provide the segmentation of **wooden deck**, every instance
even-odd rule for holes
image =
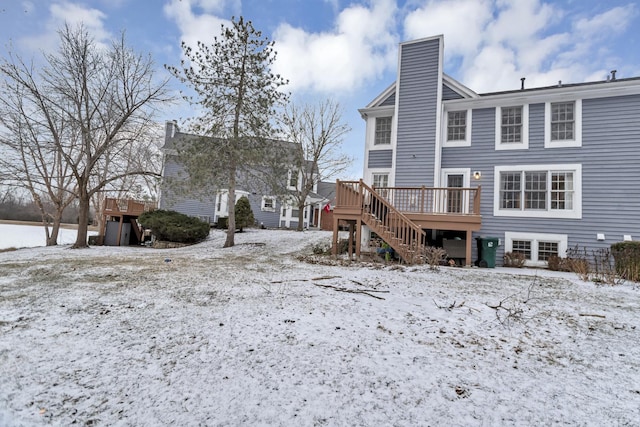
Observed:
[[[481,230],[480,201],[481,187],[471,188],[398,187],[390,187],[373,189],[361,181],[336,181],[336,204],[334,208],[334,249],[337,245],[338,220],[344,220],[349,223],[352,231],[350,235],[350,248],[354,245],[356,257],[360,255],[361,227],[367,225],[400,254],[407,264],[417,260],[416,255],[426,243],[425,230],[453,230],[466,232],[465,265],[471,265],[471,248],[472,232]],[[351,240],[355,234],[355,246]]]
[[[102,223],[102,230],[100,230],[100,235],[102,242],[99,244],[104,244],[107,232],[107,220],[118,220],[118,226],[115,244],[120,245],[124,243],[121,239],[123,225],[126,223],[131,223],[131,229],[139,242],[143,240],[142,231],[138,226],[136,219],[143,213],[152,210],[156,209],[156,202],[146,202],[127,199],[105,198],[102,213],[103,218]]]

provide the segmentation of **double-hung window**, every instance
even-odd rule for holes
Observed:
[[[446,134],[444,138],[443,145],[452,147],[463,146],[470,146],[471,142],[471,116],[472,110],[449,111],[446,114]]]
[[[263,196],[262,199],[262,203],[261,210],[264,211],[271,212],[275,212],[276,206],[276,202],[275,197],[269,196]]]
[[[452,111],[448,112],[447,135],[447,141],[458,141],[466,139],[466,111]]]
[[[496,110],[496,150],[528,149],[529,123],[529,109],[527,104],[523,105],[499,107]]]
[[[297,189],[299,176],[297,171],[293,170],[289,172],[289,176],[288,183],[289,188]]]
[[[551,102],[545,103],[545,148],[564,147],[580,147],[582,144],[582,104],[581,100],[575,100],[573,101]]]
[[[532,165],[495,167],[494,215],[499,216],[543,217],[558,218],[581,218],[581,164],[570,164],[566,165]]]
[[[375,120],[375,132],[374,145],[389,145],[391,142],[391,137],[392,117],[377,117]]]

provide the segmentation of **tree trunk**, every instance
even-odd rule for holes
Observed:
[[[51,227],[51,231],[48,237],[46,245],[49,246],[53,246],[57,245],[57,241],[59,234],[60,227],[62,218],[62,212],[57,209]]]
[[[225,248],[234,246],[235,244],[234,240],[235,234],[236,225],[235,216],[235,203],[236,169],[235,164],[232,164],[229,169],[229,177],[228,200],[228,226],[226,240],[223,247]]]
[[[303,199],[302,201],[298,203],[298,225],[296,230],[299,231],[303,231],[304,229],[304,222],[303,224],[304,218],[304,214],[305,204]]]
[[[77,236],[76,241],[72,247],[73,248],[84,248],[88,247],[88,225],[90,206],[90,197],[86,191],[81,190],[79,197],[79,211],[77,231]]]

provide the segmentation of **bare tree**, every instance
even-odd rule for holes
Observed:
[[[176,159],[186,173],[181,190],[215,187],[227,190],[229,212],[227,237],[223,247],[233,246],[236,226],[234,209],[236,189],[239,180],[246,176],[249,171],[267,163],[269,158],[276,158],[281,145],[272,139],[276,132],[273,125],[276,108],[286,102],[288,96],[278,89],[287,82],[278,75],[272,74],[270,68],[275,58],[274,44],[253,27],[252,23],[241,18],[232,18],[231,26],[222,26],[221,36],[214,38],[211,45],[198,41],[196,48],[182,44],[186,60],[181,61],[181,68],[166,66],[170,72],[195,91],[196,96],[188,99],[201,108],[202,114],[190,121],[191,130],[203,138],[193,138],[181,147],[177,147]]]
[[[342,143],[345,136],[350,130],[349,126],[342,121],[342,112],[339,104],[332,100],[326,100],[314,105],[308,104],[299,107],[292,103],[286,110],[285,119],[285,130],[289,140],[297,144],[297,153],[294,163],[296,169],[292,173],[297,173],[301,178],[296,188],[290,196],[298,210],[298,231],[303,230],[303,215],[310,196],[321,180],[327,180],[338,176],[350,166],[354,160],[342,152]]]
[[[11,185],[27,190],[40,212],[46,236],[46,246],[56,245],[64,210],[75,200],[74,181],[67,163],[58,148],[68,132],[69,120],[60,114],[56,105],[47,95],[40,92],[32,66],[10,56],[13,62],[5,61],[0,64],[0,71],[5,77],[0,87],[0,123],[2,127],[0,142],[4,152],[0,159],[0,165],[6,174],[7,180]]]
[[[58,52],[44,55],[44,66],[38,70],[11,56],[0,68],[10,86],[29,94],[35,101],[32,109],[23,113],[34,118],[49,135],[48,141],[37,139],[37,145],[51,144],[50,151],[56,153],[73,178],[73,189],[79,207],[77,239],[73,247],[86,247],[91,198],[94,194],[99,193],[111,183],[132,175],[158,176],[157,171],[126,167],[130,144],[147,140],[154,113],[159,105],[170,100],[167,87],[168,81],[155,79],[154,64],[150,57],[137,54],[127,46],[124,34],[105,48],[94,41],[83,27],[72,28],[67,25],[59,31],[60,45]]]
[[[119,179],[112,181],[99,192],[93,194],[91,200],[92,209],[96,214],[93,222],[100,231],[104,229],[103,216],[99,214],[103,209],[104,200],[107,196],[119,199],[130,198],[147,201],[156,201],[162,166],[162,155],[160,150],[161,138],[159,130],[162,126],[158,124],[151,129],[148,136],[143,140],[132,141],[122,153],[112,156],[110,151],[107,151],[96,167],[96,173],[92,179],[92,185],[96,186],[99,182],[108,180],[110,175],[116,173],[122,175]],[[158,176],[146,175],[130,175],[123,172],[136,170],[156,172]]]

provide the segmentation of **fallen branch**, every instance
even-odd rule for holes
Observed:
[[[389,291],[370,289],[358,290],[360,289],[350,289],[345,287],[341,287],[330,285],[314,283],[315,286],[334,289],[339,292],[353,293],[358,294],[364,294],[377,299],[385,300],[385,298],[372,294],[373,292],[382,293],[389,293]]]
[[[320,277],[310,279],[313,280],[327,280],[331,279],[340,278],[340,276],[322,276]]]
[[[462,302],[458,304],[457,305],[455,300],[454,299],[453,303],[448,306],[439,305],[435,300],[434,298],[433,301],[437,308],[444,309],[448,311],[452,310],[453,309],[463,307],[465,303],[465,301]]]
[[[579,313],[579,316],[586,317],[591,317],[606,318],[606,316],[605,315],[595,314],[583,313]]]

